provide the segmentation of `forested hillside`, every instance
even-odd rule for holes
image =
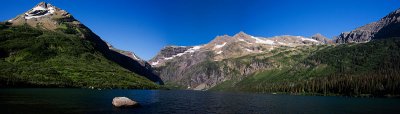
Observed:
[[[318,46],[318,51],[312,51],[290,55],[284,54],[278,54],[275,56],[265,58],[264,60],[274,60],[274,63],[279,64],[279,67],[256,73],[238,82],[225,82],[213,88],[213,90],[236,91],[262,92],[273,93],[284,92],[282,93],[305,94],[334,95],[365,96],[387,96],[400,95],[400,43],[400,39],[396,38],[387,39],[372,41],[367,43],[353,44],[345,44],[334,46]],[[281,53],[287,53],[285,50]]]
[[[27,25],[21,26],[10,26],[3,22],[0,26],[0,87],[84,87],[107,88],[148,88],[146,89],[158,88],[158,85],[143,77],[120,66],[114,62],[107,59],[100,51],[95,48],[97,44],[81,37],[74,33],[79,32],[79,29],[73,29],[70,27],[60,28],[54,31],[51,31],[37,28],[33,28]]]

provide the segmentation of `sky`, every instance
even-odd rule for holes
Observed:
[[[0,20],[5,21],[25,12],[33,7],[40,2],[44,1],[56,6],[67,11],[97,34],[104,40],[110,43],[116,48],[133,52],[143,59],[148,60],[155,56],[162,48],[169,45],[190,46],[203,44],[207,43],[219,35],[233,35],[241,31],[254,36],[267,37],[282,35],[297,35],[309,37],[317,33],[321,33],[329,38],[339,35],[342,32],[350,31],[356,28],[374,21],[378,20],[393,11],[400,8],[400,0],[9,0],[7,1],[2,1],[2,7],[0,7]]]

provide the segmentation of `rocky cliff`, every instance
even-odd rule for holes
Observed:
[[[399,37],[400,35],[399,30],[400,32],[400,9],[397,10],[384,17],[378,21],[377,22],[373,22],[364,26],[358,28],[352,31],[348,32],[344,32],[335,38],[335,43],[340,43],[338,44],[347,43],[358,43],[369,42],[370,40],[377,39],[393,37]]]

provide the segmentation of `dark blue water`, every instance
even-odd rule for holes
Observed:
[[[202,114],[211,113],[320,113],[400,113],[400,99],[378,98],[357,98],[335,97],[311,96],[274,95],[266,94],[233,93],[190,91],[144,90],[99,90],[77,89],[0,89],[0,106],[2,114],[17,113],[107,113],[180,113],[187,114],[198,113]],[[132,108],[114,108],[111,103],[113,98],[118,96],[126,96],[140,103],[142,107]]]

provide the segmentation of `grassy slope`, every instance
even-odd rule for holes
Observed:
[[[243,64],[249,64],[252,62],[250,61],[255,61],[267,63],[270,67],[267,71],[269,72],[258,72],[252,75],[268,75],[272,76],[283,74],[292,66],[299,63],[299,61],[303,60],[311,54],[311,52],[331,47],[329,46],[305,46],[307,47],[289,48],[285,47],[277,48],[273,50],[269,53],[258,54],[254,55],[250,55],[238,58],[231,59],[225,60],[223,61],[237,61]],[[269,77],[266,79],[267,77],[254,77],[250,76],[249,78],[242,80],[241,79],[233,80],[229,80],[222,83],[218,85],[211,89],[212,90],[233,90],[239,88],[237,87],[233,87],[239,82],[248,80],[250,78],[254,78],[255,80],[281,80],[279,79],[269,79],[273,77]],[[243,88],[248,88],[245,86],[243,86]],[[275,78],[279,78],[281,77],[277,77]]]
[[[158,88],[158,85],[157,85],[145,78],[127,70],[112,62],[106,59],[101,53],[94,49],[95,44],[87,40],[85,40],[69,32],[57,32],[34,29],[28,26],[12,27],[8,27],[3,24],[0,27],[0,86],[7,87],[11,86],[46,87],[89,87],[91,86],[101,88]]]
[[[261,92],[279,92],[299,94],[311,94],[334,95],[366,96],[400,95],[400,40],[398,39],[389,39],[385,40],[374,41],[363,44],[350,44],[335,46],[324,46],[318,51],[313,51],[314,49],[310,48],[310,51],[302,51],[302,53],[295,54],[288,56],[284,53],[269,57],[268,58],[275,61],[281,67],[253,74],[237,83],[227,82],[221,84],[213,88],[213,90],[238,91]]]

